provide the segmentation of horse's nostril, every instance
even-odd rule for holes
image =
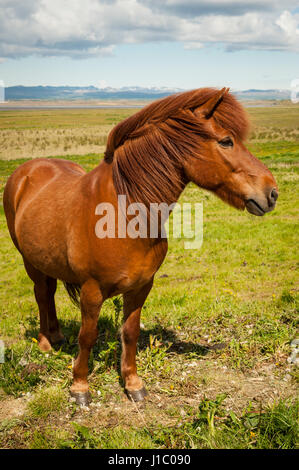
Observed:
[[[278,197],[278,193],[276,189],[274,187],[271,192],[271,200],[275,202],[276,201]]]

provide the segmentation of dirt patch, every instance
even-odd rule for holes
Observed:
[[[147,387],[149,394],[145,401],[140,404],[132,403],[123,395],[120,387],[116,385],[111,388],[111,399],[103,403],[95,397],[93,403],[87,408],[78,408],[76,413],[72,420],[91,427],[105,427],[124,426],[149,427],[154,423],[169,426],[177,425],[179,421],[184,419],[185,414],[184,409],[190,407],[195,409],[204,398],[214,399],[220,394],[226,393],[225,406],[226,410],[232,410],[237,414],[242,413],[249,403],[257,410],[272,404],[278,400],[296,396],[296,387],[289,372],[281,373],[275,370],[275,366],[266,366],[259,370],[255,370],[250,373],[244,373],[223,367],[217,367],[213,364],[195,364],[194,360],[190,367],[185,370],[186,374],[182,376],[181,384],[177,383],[171,390],[169,382],[160,381]],[[192,380],[187,379],[191,370]]]
[[[193,360],[189,362],[184,361],[184,366],[178,365],[176,376],[168,377],[156,373],[156,380],[148,380],[147,387],[149,394],[143,403],[132,403],[126,398],[118,381],[104,385],[101,392],[94,388],[92,392],[93,402],[87,407],[75,407],[66,388],[64,392],[69,399],[62,410],[55,410],[46,418],[30,416],[27,412],[27,403],[35,393],[17,399],[2,395],[0,403],[0,428],[2,423],[6,428],[1,445],[5,448],[24,448],[31,444],[23,432],[27,429],[25,417],[30,417],[30,422],[40,437],[51,435],[53,439],[53,447],[55,447],[55,433],[59,436],[62,430],[70,436],[74,436],[75,423],[98,433],[116,429],[128,430],[128,434],[133,430],[147,430],[148,434],[153,436],[161,429],[178,429],[193,421],[203,399],[214,400],[221,394],[227,395],[222,405],[227,412],[233,411],[240,418],[250,406],[250,410],[258,413],[280,400],[296,398],[296,386],[291,375],[293,368],[280,368],[271,363],[249,372],[243,372],[222,366],[213,361]],[[34,442],[34,445],[43,446],[44,440]],[[7,429],[7,421],[12,424]]]
[[[0,423],[5,420],[13,418],[18,418],[24,415],[26,411],[27,403],[28,399],[24,397],[18,398],[13,398],[9,397],[4,399],[4,396],[3,398],[0,402]]]

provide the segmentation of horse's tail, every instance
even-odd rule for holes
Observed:
[[[79,284],[75,284],[62,281],[72,302],[78,307],[80,307],[80,294],[81,288]]]

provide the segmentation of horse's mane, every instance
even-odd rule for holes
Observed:
[[[170,96],[154,102],[115,126],[109,134],[105,156],[105,160],[113,165],[113,179],[117,194],[126,194],[130,201],[147,203],[160,202],[172,203],[175,197],[184,187],[183,175],[181,171],[181,162],[185,155],[192,155],[200,157],[201,141],[215,137],[207,124],[207,120],[194,111],[215,95],[220,91],[210,88],[202,88]],[[238,101],[230,94],[225,93],[213,114],[213,118],[218,125],[242,140],[246,137],[248,129],[248,123],[244,109]]]

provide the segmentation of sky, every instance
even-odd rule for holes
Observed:
[[[119,88],[124,86],[165,87],[187,89],[205,86],[228,86],[234,89],[269,88],[289,89],[292,80],[299,79],[299,0],[202,0],[13,0],[0,0],[0,78],[6,86],[19,85],[58,85],[110,87]]]

